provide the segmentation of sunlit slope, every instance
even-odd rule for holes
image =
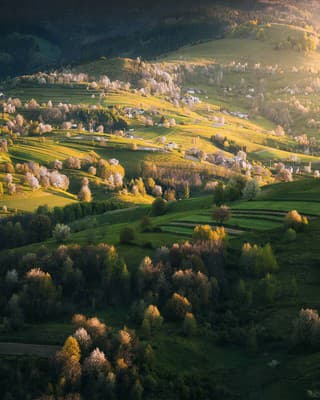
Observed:
[[[98,78],[102,75],[106,75],[112,80],[131,81],[135,76],[136,72],[136,65],[133,59],[127,58],[114,58],[108,59],[102,56],[99,60],[79,65],[75,69],[76,72],[82,72],[84,71],[91,76]]]
[[[186,107],[176,107],[165,99],[154,96],[144,97],[138,94],[122,91],[114,91],[106,96],[102,101],[102,106],[116,105],[123,107],[141,108],[149,112],[158,111],[158,117],[154,117],[155,123],[163,116],[176,119],[177,126],[170,128],[166,128],[158,126],[148,127],[136,120],[129,121],[131,127],[137,130],[135,134],[148,141],[144,143],[134,140],[138,145],[157,145],[159,137],[165,136],[168,141],[174,141],[184,150],[195,146],[209,153],[219,150],[211,141],[211,137],[219,133],[225,135],[230,139],[234,140],[241,146],[246,147],[248,152],[256,160],[285,159],[290,156],[290,152],[281,150],[282,146],[294,142],[289,138],[277,138],[269,135],[269,131],[275,126],[267,121],[257,117],[250,121],[244,121],[236,117],[225,115],[219,111],[219,106],[215,97],[204,99],[201,104],[190,109]],[[30,143],[20,144],[18,149],[14,149],[12,154],[16,160],[31,159],[41,161],[48,160],[52,161],[56,158],[66,158],[70,156],[79,156],[78,151],[85,152],[88,148],[86,143],[73,141],[73,145],[64,139],[66,133],[57,131],[55,137],[56,142],[36,143],[34,147],[30,148]],[[55,103],[71,97],[73,92],[78,89],[68,87],[59,88],[23,88],[23,100],[34,98],[39,101],[43,99],[44,91],[46,91],[45,97],[46,101],[51,99],[51,90],[53,90]],[[209,119],[213,115],[225,118],[225,125],[218,127]],[[130,149],[132,141],[118,139],[122,149]],[[307,161],[317,161],[316,157],[299,154],[300,159]],[[114,147],[114,143],[110,143],[113,149],[109,156],[117,156],[118,151]],[[75,98],[75,102],[88,100],[89,96],[84,97],[80,96]],[[173,154],[167,154],[165,158],[169,161],[177,157]],[[211,112],[207,112],[208,105],[206,101],[210,102]],[[156,157],[146,151],[145,155],[150,154],[149,160]],[[234,108],[233,103],[227,104]],[[13,92],[18,95],[18,89]],[[59,139],[65,141],[59,144]],[[195,145],[194,138],[198,138]],[[68,149],[64,148],[67,144]],[[182,158],[180,154],[178,158]]]
[[[320,52],[313,52],[306,54],[289,49],[276,50],[276,46],[278,42],[284,40],[289,36],[293,38],[302,32],[309,32],[309,31],[295,26],[276,24],[270,24],[270,26],[263,26],[265,31],[265,39],[261,40],[229,37],[219,40],[215,40],[190,46],[183,47],[177,51],[169,54],[165,58],[166,61],[190,61],[200,63],[210,63],[214,62],[223,63],[228,63],[234,61],[239,61],[251,63],[261,63],[269,65],[273,65],[277,64],[283,67],[293,67],[309,66],[318,67],[320,60]]]

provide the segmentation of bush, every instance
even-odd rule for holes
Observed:
[[[152,229],[152,224],[151,219],[147,216],[145,216],[141,219],[140,226],[142,232],[150,232]]]
[[[298,211],[296,210],[290,210],[286,215],[284,220],[284,224],[286,228],[292,228],[296,231],[303,231],[306,227],[308,224],[308,219],[305,217],[300,215]]]
[[[221,205],[219,208],[215,208],[213,211],[213,215],[212,213],[213,220],[218,221],[219,224],[221,225],[231,219],[231,211],[229,207],[225,205]]]
[[[135,238],[135,232],[133,228],[129,227],[124,227],[120,232],[120,243],[123,244],[130,244]]]
[[[261,190],[258,183],[255,179],[252,179],[247,182],[243,190],[243,195],[244,199],[251,200],[252,200],[257,197]]]
[[[158,197],[160,198],[156,198],[152,204],[152,207],[151,207],[153,215],[158,216],[165,214],[167,205],[167,201],[162,198]]]
[[[284,241],[287,242],[291,242],[296,240],[296,232],[293,228],[289,228],[289,230],[288,228],[284,235]]]
[[[53,232],[53,236],[58,243],[62,243],[66,241],[70,236],[71,229],[70,228],[68,225],[61,224],[57,224],[54,229]]]

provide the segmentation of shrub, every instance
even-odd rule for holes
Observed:
[[[144,216],[141,221],[140,223],[140,227],[142,232],[150,232],[152,229],[152,224],[151,220],[148,216]]]
[[[259,185],[257,181],[254,179],[252,179],[247,182],[243,190],[243,195],[244,199],[251,200],[252,200],[257,197],[261,190]]]
[[[231,211],[229,207],[225,205],[221,205],[219,208],[215,208],[212,215],[213,219],[214,220],[218,221],[218,223],[222,225],[223,223],[228,221],[231,217]]]
[[[305,228],[308,224],[308,219],[305,217],[301,216],[297,210],[290,210],[286,215],[284,220],[284,224],[286,228],[292,228],[296,231],[301,231],[305,229]]]
[[[135,232],[133,228],[129,227],[124,227],[120,232],[120,243],[123,244],[128,244],[132,243],[132,242],[135,238]]]
[[[215,229],[211,229],[213,228],[209,225],[199,225],[195,227],[192,235],[192,239],[196,242],[200,242],[207,241],[215,242],[217,244],[221,243],[222,244],[227,238],[227,234],[224,228],[225,227],[218,227]]]
[[[162,215],[166,212],[167,202],[167,201],[162,198],[158,197],[153,201],[151,209],[152,209],[152,214],[156,216],[158,216]]]
[[[54,229],[53,232],[53,236],[58,243],[62,243],[66,241],[70,236],[71,229],[70,228],[68,225],[61,224],[57,224]]]
[[[296,231],[292,228],[288,228],[290,229],[287,229],[284,235],[284,241],[287,242],[291,242],[296,240]]]

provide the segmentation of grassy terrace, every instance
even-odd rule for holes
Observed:
[[[194,227],[199,224],[205,224],[216,225],[211,216],[212,204],[213,200],[212,196],[205,196],[176,202],[169,204],[168,212],[162,216],[151,218],[154,231],[150,232],[141,232],[140,221],[143,216],[150,214],[150,206],[137,206],[122,210],[111,211],[104,214],[79,220],[72,225],[74,231],[68,243],[86,244],[89,239],[95,243],[104,242],[116,245],[120,254],[124,257],[130,268],[136,268],[145,254],[152,254],[152,249],[165,244],[170,245],[175,242],[191,238]],[[282,227],[285,212],[295,209],[304,214],[309,215],[320,216],[320,210],[319,203],[308,201],[272,201],[259,200],[255,201],[241,201],[230,204],[232,211],[232,217],[225,225],[232,239],[240,234],[245,237],[247,233],[268,231]],[[119,237],[121,229],[128,225],[132,226],[137,234],[133,245],[127,246],[119,244]],[[294,183],[285,184],[287,196],[294,198],[293,193],[299,187]],[[36,244],[16,250],[23,253],[33,251]],[[261,197],[267,192],[271,195],[273,189],[277,191],[278,185],[273,185],[263,191]],[[51,247],[55,247],[56,243],[51,239],[45,244]],[[37,192],[30,194],[36,197]],[[303,187],[304,181],[299,184]],[[40,197],[39,202],[44,199]]]

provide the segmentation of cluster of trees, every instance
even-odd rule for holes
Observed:
[[[215,179],[218,177],[225,179],[231,179],[235,174],[234,172],[222,166],[214,165],[207,165],[198,163],[193,165],[188,164],[187,166],[180,163],[165,163],[165,164],[149,162],[144,161],[137,175],[141,175],[145,178],[153,178],[157,183],[162,185],[167,188],[173,189],[182,193],[187,182],[191,192],[199,192],[202,188],[207,180],[211,178]],[[180,186],[180,190],[178,186]]]
[[[21,279],[15,269],[7,271],[4,283],[4,288],[7,299],[7,305],[5,311],[6,318],[4,320],[5,326],[7,330],[15,330],[23,327],[25,321],[32,322],[45,320],[57,314],[58,310],[61,305],[61,294],[59,289],[54,283],[50,274],[41,270],[40,268],[31,268]]]
[[[108,304],[117,305],[127,303],[131,297],[131,276],[124,261],[117,253],[114,247],[103,244],[97,246],[61,245],[55,250],[51,251],[45,247],[41,247],[37,253],[28,253],[18,259],[16,267],[6,271],[2,281],[1,312],[7,316],[7,327],[12,329],[22,326],[24,322],[40,321],[47,320],[58,314],[74,308],[80,304],[93,307]]]
[[[175,99],[179,99],[181,90],[176,81],[176,70],[171,66],[160,63],[147,63],[138,58],[137,59],[128,61],[131,65],[126,74],[128,81],[112,80],[106,75],[101,75],[96,81],[86,73],[76,73],[72,71],[58,72],[56,71],[49,73],[40,72],[32,75],[27,75],[19,77],[14,80],[15,85],[68,85],[72,84],[87,85],[87,89],[100,90],[102,94],[111,90],[121,90],[130,91],[146,96],[151,95],[169,96]]]
[[[239,199],[242,197],[242,193],[246,185],[247,179],[243,176],[239,175],[232,178],[228,181],[226,185],[223,184],[223,182],[219,182],[214,189],[214,203],[218,206],[222,205],[229,201],[234,201]]]
[[[150,379],[152,382],[152,366],[154,362],[154,353],[152,347],[148,344],[142,344],[135,332],[125,327],[119,330],[107,325],[95,317],[89,318],[80,314],[75,314],[72,319],[75,331],[72,336],[68,337],[61,349],[56,353],[51,370],[51,380],[48,386],[47,393],[43,395],[42,399],[66,398],[79,399],[83,397],[99,399],[103,398],[141,400],[145,391],[150,393]]]
[[[285,40],[283,40],[278,43],[277,44],[275,48],[278,50],[287,49],[292,49],[299,52],[311,52],[316,50],[319,44],[319,40],[316,34],[309,34],[306,32],[301,32],[300,34],[295,37],[290,36]]]
[[[308,226],[309,222],[308,218],[304,216],[301,216],[298,211],[294,210],[291,210],[285,215],[284,220],[284,227],[285,231],[284,236],[284,241],[289,242],[295,241],[297,236],[297,232],[301,232],[306,230]]]
[[[10,163],[6,163],[3,168],[7,173],[4,179],[4,184],[0,182],[0,195],[2,195],[6,192],[10,195],[12,195],[23,188],[18,184],[17,179],[14,179],[14,172],[24,175],[23,176],[20,181],[21,185],[28,185],[33,190],[37,190],[41,186],[44,188],[52,187],[64,190],[68,190],[70,182],[68,177],[54,168],[51,172],[45,167],[33,162],[23,164],[17,163],[16,168]]]
[[[315,111],[310,104],[307,105],[303,103],[295,96],[291,96],[285,100],[284,99],[268,100],[261,99],[258,105],[259,112],[267,118],[289,130],[292,129],[297,121],[303,121],[306,127],[313,128],[317,127],[317,121],[314,120],[315,115]],[[303,135],[295,136],[296,144],[285,144],[277,142],[276,145],[283,150],[301,152],[319,152],[319,144],[313,137],[309,140]],[[305,86],[303,88],[302,94],[306,92]]]
[[[90,202],[73,203],[63,207],[55,207],[51,209],[47,206],[39,206],[35,213],[21,214],[17,214],[13,216],[8,216],[0,221],[0,249],[16,247],[30,243],[44,241],[52,235],[54,227],[58,224],[67,224],[71,223],[77,219],[85,217],[104,213],[104,212],[122,208],[125,206],[121,202],[105,201],[94,201]]]
[[[82,123],[90,129],[97,129],[97,127],[101,125],[107,127],[117,130],[127,129],[128,125],[126,121],[120,114],[118,109],[114,107],[108,107],[107,109],[101,108],[99,109],[80,108],[68,114],[67,118]]]
[[[222,342],[247,343],[254,349],[260,332],[254,327],[240,327],[241,321],[231,311],[226,314],[224,304],[234,304],[234,311],[252,305],[252,290],[242,279],[235,286],[225,269],[227,242],[226,232],[221,228],[214,230],[208,226],[199,226],[194,231],[192,243],[186,242],[158,249],[152,258],[145,257],[136,272],[129,273],[123,261],[112,246],[101,244],[97,246],[61,246],[54,251],[41,246],[35,254],[18,255],[10,254],[6,261],[2,260],[1,267],[3,277],[0,300],[1,312],[6,315],[5,326],[9,329],[21,328],[24,322],[47,320],[59,312],[71,312],[78,307],[104,307],[108,304],[119,305],[132,303],[131,317],[140,329],[143,339],[157,334],[165,321],[177,322],[182,334],[189,336],[197,334],[199,323],[214,324],[216,333]],[[86,396],[94,390],[97,398],[108,397],[138,399],[154,390],[161,382],[151,374],[149,361],[153,359],[151,348],[140,345],[134,333],[126,328],[116,331],[95,318],[88,319],[81,315],[76,315],[73,320],[76,331],[67,341],[57,356],[50,372],[50,383],[44,391],[48,398],[67,395]],[[274,297],[279,295],[279,283],[268,273],[259,283],[258,296],[264,301],[273,301]]]
[[[261,191],[259,183],[256,179],[248,179],[247,177],[239,175],[230,179],[225,186],[223,182],[219,182],[214,189],[214,203],[218,206],[220,206],[227,202],[237,200],[241,198],[248,200],[252,200],[256,198]]]
[[[35,162],[21,163],[17,163],[15,167],[10,162],[3,166],[3,171],[8,172],[4,179],[5,186],[1,182],[0,189],[0,195],[4,193],[5,188],[10,195],[14,194],[17,190],[17,186],[14,182],[14,172],[23,175],[21,183],[30,186],[34,191],[41,187],[45,188],[52,187],[64,190],[68,190],[70,183],[68,176],[61,173],[62,168],[81,170],[79,169],[87,170],[92,176],[96,175],[104,179],[106,187],[110,190],[120,189],[123,185],[123,180],[125,173],[124,169],[117,159],[109,159],[108,161],[98,157],[95,153],[91,152],[81,159],[75,156],[69,157],[63,162],[56,160],[51,164],[52,170]],[[91,193],[88,189],[88,179],[84,178],[81,191],[79,195],[80,200],[91,201]]]
[[[192,243],[186,242],[158,249],[151,258],[145,257],[136,271],[129,272],[124,262],[113,247],[105,244],[94,246],[63,245],[52,251],[42,246],[36,253],[30,253],[23,256],[11,253],[1,260],[0,268],[2,279],[0,310],[6,316],[5,325],[8,329],[17,329],[23,326],[24,322],[32,322],[34,317],[38,320],[47,320],[56,314],[73,311],[80,305],[84,307],[104,307],[108,304],[114,305],[131,304],[131,319],[140,327],[142,336],[146,338],[156,335],[166,321],[177,322],[182,334],[190,336],[196,334],[199,322],[209,327],[214,324],[217,337],[224,343],[247,344],[251,348],[256,348],[258,339],[264,335],[249,320],[243,321],[237,311],[249,309],[254,302],[267,304],[284,295],[294,296],[297,290],[295,278],[288,282],[282,283],[276,276],[278,265],[270,245],[262,246],[245,244],[239,261],[239,254],[234,258],[233,251],[229,250],[226,232],[223,227],[215,229],[205,225],[195,227]],[[128,230],[121,232],[121,242],[127,244],[134,239],[134,232]],[[92,337],[84,322],[81,340],[91,343]],[[74,368],[79,374],[82,383],[85,375],[84,362]],[[149,220],[145,219],[140,227],[147,231],[151,229]],[[228,207],[222,206],[217,216],[229,214]],[[88,358],[95,347],[91,347],[82,360]],[[46,209],[39,209],[38,216],[45,216]],[[256,278],[257,284],[253,286],[251,280]],[[72,367],[67,363],[64,371]],[[156,202],[165,202],[161,197]],[[59,389],[64,390],[68,385]]]
[[[100,106],[90,106],[66,104],[61,103],[53,107],[51,100],[46,104],[41,105],[33,98],[22,107],[20,99],[10,99],[3,106],[4,112],[9,112],[14,116],[7,123],[8,129],[13,133],[20,135],[38,136],[52,131],[54,127],[59,127],[63,129],[71,129],[75,122],[78,126],[78,130],[85,130],[103,132],[105,128],[116,130],[126,129],[128,124],[120,108],[111,106],[107,108],[103,108]],[[28,111],[29,119],[20,114],[15,114],[18,109],[23,108]],[[21,111],[24,115],[26,113]]]
[[[246,152],[246,146],[241,146],[237,144],[234,140],[230,139],[227,138],[227,137],[220,134],[217,134],[213,136],[212,135],[211,140],[215,145],[223,150],[236,154],[240,151],[242,151]]]
[[[70,183],[69,177],[59,172],[59,162],[60,161],[56,160],[51,171],[46,167],[42,166],[38,163],[34,162],[22,163],[17,163],[15,167],[15,172],[24,175],[22,182],[28,184],[34,190],[38,189],[41,186],[45,188],[52,187],[64,190],[68,190]]]
[[[223,253],[226,246],[226,234],[223,228],[213,229],[207,226],[195,228],[193,243],[185,242],[181,244],[175,244],[170,248],[163,247],[156,252],[153,258],[145,257],[140,265],[135,277],[135,286],[139,300],[132,306],[132,314],[135,321],[141,324],[144,334],[149,336],[154,331],[160,329],[163,320],[162,313],[166,320],[175,321],[181,321],[184,333],[188,335],[194,334],[197,325],[196,316],[200,316],[216,306],[220,291],[220,284],[224,285],[224,257]]]
[[[289,182],[293,181],[292,172],[288,169],[284,167],[286,166],[282,163],[277,163],[276,166],[276,172],[275,179],[279,182]]]
[[[270,244],[269,243],[262,247],[255,244],[245,243],[242,248],[242,253],[241,255],[240,264],[248,274],[259,277],[264,276],[268,273],[275,273],[278,269],[278,264],[274,255]]]
[[[62,164],[59,160],[55,160],[53,166],[58,169],[60,169],[64,166],[65,168],[79,170],[81,169],[88,172],[91,176],[97,176],[103,179],[106,186],[108,190],[120,190],[123,186],[123,181],[125,174],[125,170],[124,168],[117,159],[113,158],[107,160],[100,158],[97,154],[93,152],[89,152],[86,156],[81,159],[75,156],[67,158]],[[88,182],[85,184],[83,180],[82,186],[88,186]]]
[[[259,27],[259,24],[257,19],[252,19],[235,26],[232,30],[231,32],[231,36],[237,38],[256,38],[261,39],[263,38],[262,33],[258,32],[263,32],[263,28]]]

